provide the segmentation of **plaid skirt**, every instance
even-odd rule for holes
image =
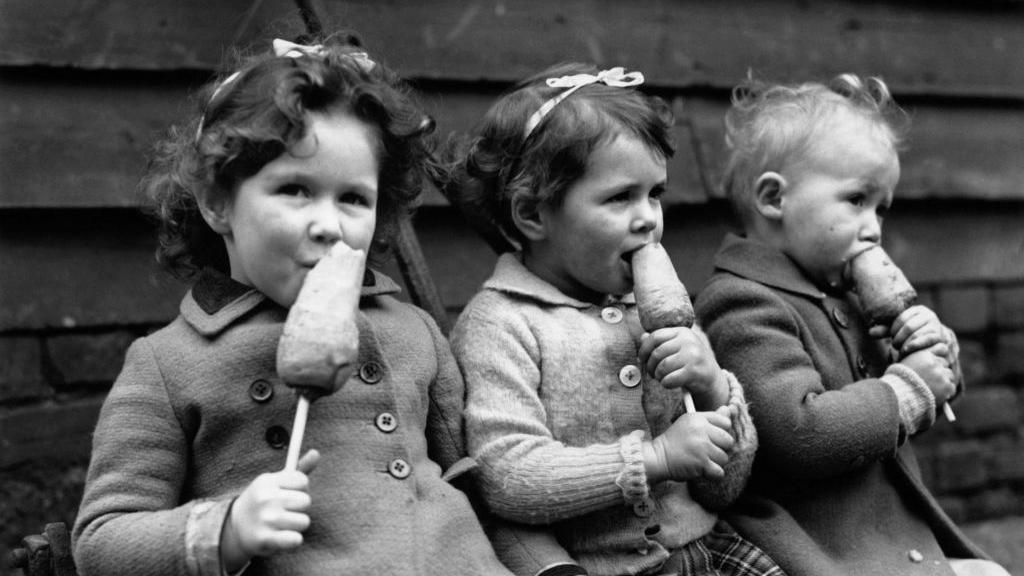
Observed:
[[[719,521],[711,533],[701,539],[690,544],[673,554],[659,570],[651,572],[651,576],[786,576],[784,571],[763,551],[752,543],[743,538],[725,522]]]

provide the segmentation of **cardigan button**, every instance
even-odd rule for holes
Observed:
[[[832,312],[833,317],[838,324],[844,329],[849,327],[849,321],[845,313],[838,307],[833,307]]]
[[[622,385],[628,388],[634,388],[641,382],[641,373],[639,368],[634,365],[626,365],[619,371],[619,379]]]
[[[394,415],[388,412],[384,412],[376,416],[375,423],[379,430],[386,433],[389,433],[395,430],[398,426],[397,419]]]
[[[363,363],[359,370],[359,376],[366,384],[375,384],[381,380],[383,376],[383,370],[380,364],[374,361],[370,361]]]
[[[258,403],[264,403],[270,400],[273,395],[273,387],[271,383],[263,379],[257,379],[249,386],[249,394],[252,400]]]
[[[282,449],[288,444],[289,438],[289,433],[285,428],[279,425],[275,425],[270,427],[266,430],[265,437],[266,442],[274,449]]]
[[[633,511],[636,516],[642,518],[650,517],[653,513],[653,504],[648,497],[641,500],[633,504]]]
[[[908,557],[911,562],[915,563],[919,563],[923,562],[924,558],[923,554],[919,551],[915,549],[908,550]]]
[[[406,479],[411,473],[411,466],[404,460],[400,458],[396,458],[388,464],[388,471],[395,479]]]
[[[617,324],[621,322],[623,318],[623,311],[617,307],[609,306],[602,309],[601,314],[603,320],[610,324]]]

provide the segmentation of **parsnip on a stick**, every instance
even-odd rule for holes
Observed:
[[[357,324],[358,307],[365,266],[366,252],[352,249],[343,242],[336,242],[329,251],[308,273],[298,295],[287,316],[277,351],[277,372],[286,385],[295,388],[299,395],[295,419],[286,462],[286,469],[295,469],[297,463],[310,402],[321,396],[335,392],[354,372],[358,354],[359,338]]]
[[[881,246],[875,246],[856,255],[849,263],[849,275],[865,317],[870,325],[891,326],[897,317],[916,302],[917,293],[900,269],[895,265]],[[944,414],[950,422],[956,421],[956,417],[948,403],[943,403]]]
[[[903,273],[892,261],[882,247],[876,246],[857,254],[850,262],[850,277],[869,324],[890,326],[901,313],[914,304],[918,295]]]
[[[692,327],[695,317],[693,307],[683,283],[679,279],[670,258],[661,243],[648,243],[633,253],[631,262],[634,282],[634,289],[641,326],[648,332],[671,326]],[[691,393],[684,391],[684,404],[688,412],[695,412]]]

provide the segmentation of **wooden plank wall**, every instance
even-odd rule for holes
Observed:
[[[719,189],[723,114],[733,85],[748,73],[783,81],[824,79],[843,71],[882,76],[914,119],[897,200],[887,231],[889,249],[940,315],[960,331],[974,392],[964,399],[960,426],[942,426],[926,439],[922,457],[927,474],[951,512],[961,520],[1024,511],[1024,469],[1017,463],[1024,444],[1024,208],[1024,3],[1009,1],[964,2],[677,0],[361,1],[315,0],[330,25],[357,29],[373,53],[414,81],[443,131],[466,132],[509,83],[556,61],[577,60],[644,71],[649,89],[669,100],[677,112],[679,151],[670,166],[666,242],[687,285],[696,290],[710,272],[711,254],[732,223]],[[166,126],[194,108],[189,95],[211,77],[229,47],[275,36],[291,37],[302,27],[290,0],[116,0],[93,4],[67,0],[0,0],[0,493],[19,496],[0,499],[0,551],[43,520],[73,517],[96,410],[119,367],[127,342],[173,318],[184,287],[156,270],[152,224],[138,214],[135,190],[150,145]],[[489,273],[495,257],[436,193],[428,198],[415,223],[434,277],[450,312],[455,315]]]

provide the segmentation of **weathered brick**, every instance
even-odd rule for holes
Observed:
[[[988,474],[984,464],[982,444],[975,440],[964,440],[943,443],[935,447],[934,454],[934,470],[935,488],[937,492],[941,493],[981,487],[987,482]]]
[[[998,437],[990,441],[989,462],[988,466],[992,480],[999,481],[1019,482],[1024,479],[1024,438],[1020,433]]]
[[[987,327],[989,320],[989,291],[984,287],[978,286],[976,287],[946,287],[940,288],[938,301],[939,308],[936,312],[944,323],[957,332],[980,332]]]
[[[967,390],[972,390],[976,386],[989,382],[989,368],[990,360],[982,342],[962,337],[958,335],[960,350],[959,358]]]
[[[43,397],[50,392],[42,375],[40,344],[36,337],[0,337],[0,402],[13,399],[26,399]]]
[[[969,434],[987,433],[1002,430],[1013,430],[1021,423],[1022,416],[1019,395],[1009,387],[1001,386],[976,387],[968,390],[961,398],[954,402],[955,411],[957,416],[956,426],[960,431]]]
[[[91,446],[91,435],[97,420],[103,397],[99,396],[63,403],[48,402],[44,404],[14,408],[0,413],[0,469],[26,461],[63,460],[88,457]]]
[[[1013,374],[1024,374],[1024,332],[1000,333],[997,340],[997,356],[996,361],[1000,375]]]
[[[1001,328],[1024,328],[1024,285],[1010,286],[998,287],[994,290],[995,310],[995,321],[997,326]]]
[[[86,382],[98,382],[114,380],[122,368],[125,351],[136,336],[124,330],[103,334],[78,334],[55,336],[47,339],[46,345],[52,365],[58,373],[62,383],[72,384]]]
[[[966,500],[967,512],[969,520],[978,520],[1018,514],[1024,510],[1021,497],[1008,487],[1004,487],[991,490],[987,490],[970,496]]]

